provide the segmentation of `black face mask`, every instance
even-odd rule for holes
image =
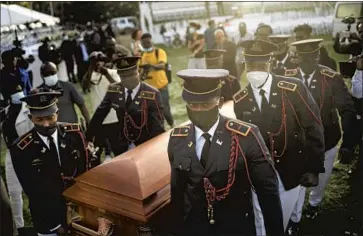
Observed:
[[[34,124],[35,130],[40,134],[44,136],[50,136],[55,132],[57,127],[55,122],[54,124],[53,124],[49,126],[45,126]]]
[[[318,63],[318,59],[313,59],[309,60],[305,60],[300,62],[299,64],[302,71],[307,74],[310,74],[317,69]]]
[[[218,118],[219,111],[218,106],[215,106],[215,107],[209,110],[205,111],[194,111],[190,110],[187,106],[187,110],[188,116],[192,123],[196,126],[200,128],[205,132],[206,132],[214,125]]]

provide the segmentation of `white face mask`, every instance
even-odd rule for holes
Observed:
[[[151,48],[143,48],[144,53],[145,52],[149,52],[153,51],[153,47],[149,47]]]
[[[22,90],[21,92],[17,92],[17,93],[11,95],[11,100],[13,104],[20,104],[23,102],[19,100],[24,97],[25,97],[24,93]]]
[[[247,78],[248,80],[251,84],[253,86],[256,88],[258,88],[263,85],[266,81],[269,75],[269,73],[267,72],[255,71],[251,71],[253,72],[247,72]]]
[[[44,80],[46,85],[51,87],[56,85],[58,81],[58,78],[56,73],[55,75],[51,75],[51,76],[44,77]]]

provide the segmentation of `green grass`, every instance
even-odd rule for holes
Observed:
[[[318,231],[329,233],[328,235],[332,235],[336,231],[347,216],[348,211],[346,207],[347,201],[346,199],[350,190],[350,185],[348,184],[349,176],[347,171],[348,167],[337,164],[336,166],[338,170],[332,174],[331,179],[327,188],[325,196],[321,206],[324,210],[322,211],[323,219],[321,219],[317,225],[304,221],[303,222],[305,228],[319,229]],[[188,57],[188,50],[184,48],[175,49],[166,48],[159,44],[158,47],[162,48],[167,52],[168,58],[168,62],[172,65],[173,75],[173,80],[169,87],[171,109],[175,120],[176,125],[180,124],[187,119],[185,104],[181,98],[181,94],[182,90],[180,85],[181,81],[176,75],[176,72],[187,67]],[[322,38],[325,40],[325,44],[330,56],[334,58],[337,62],[349,58],[345,55],[342,55],[335,53],[332,47],[331,36],[316,36],[316,38]],[[28,203],[26,196],[24,196],[24,214],[26,226],[31,226],[31,218],[27,207]],[[88,109],[92,115],[93,113],[90,96],[89,94],[84,96]],[[5,149],[1,147],[1,170],[4,167]],[[243,74],[241,81],[242,86],[245,86],[248,82]],[[78,84],[78,90],[83,94]],[[327,226],[327,222],[331,222],[331,225]],[[80,114],[79,110],[77,109],[78,114]],[[346,81],[348,85],[350,83]]]

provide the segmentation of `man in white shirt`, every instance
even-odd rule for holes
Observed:
[[[57,122],[58,115],[57,98],[61,96],[61,92],[56,92],[43,89],[41,89],[20,100],[27,103],[30,113],[29,117],[34,124],[34,128],[27,132],[15,141],[10,148],[10,152],[15,172],[25,193],[29,200],[29,205],[34,227],[35,227],[38,236],[55,236],[67,232],[66,211],[67,213],[66,201],[62,195],[62,192],[73,184],[76,177],[86,171],[88,167],[88,152],[86,148],[85,140],[78,124],[61,123]]]

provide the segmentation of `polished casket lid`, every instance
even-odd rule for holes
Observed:
[[[96,167],[76,178],[76,184],[71,187],[64,192],[66,198],[77,202],[91,205],[97,208],[110,208],[108,210],[115,208],[123,208],[117,213],[124,214],[124,210],[129,212],[128,217],[137,218],[131,212],[141,215],[145,215],[149,214],[157,208],[165,204],[170,199],[170,190],[169,186],[170,180],[170,164],[168,159],[167,148],[169,140],[170,130],[117,157],[106,163]],[[233,102],[232,101],[225,103],[220,113],[229,117],[234,117]],[[145,199],[158,192],[157,196],[150,201],[145,202]],[[138,201],[140,205],[136,207],[127,204]],[[118,203],[114,202],[117,198]]]

